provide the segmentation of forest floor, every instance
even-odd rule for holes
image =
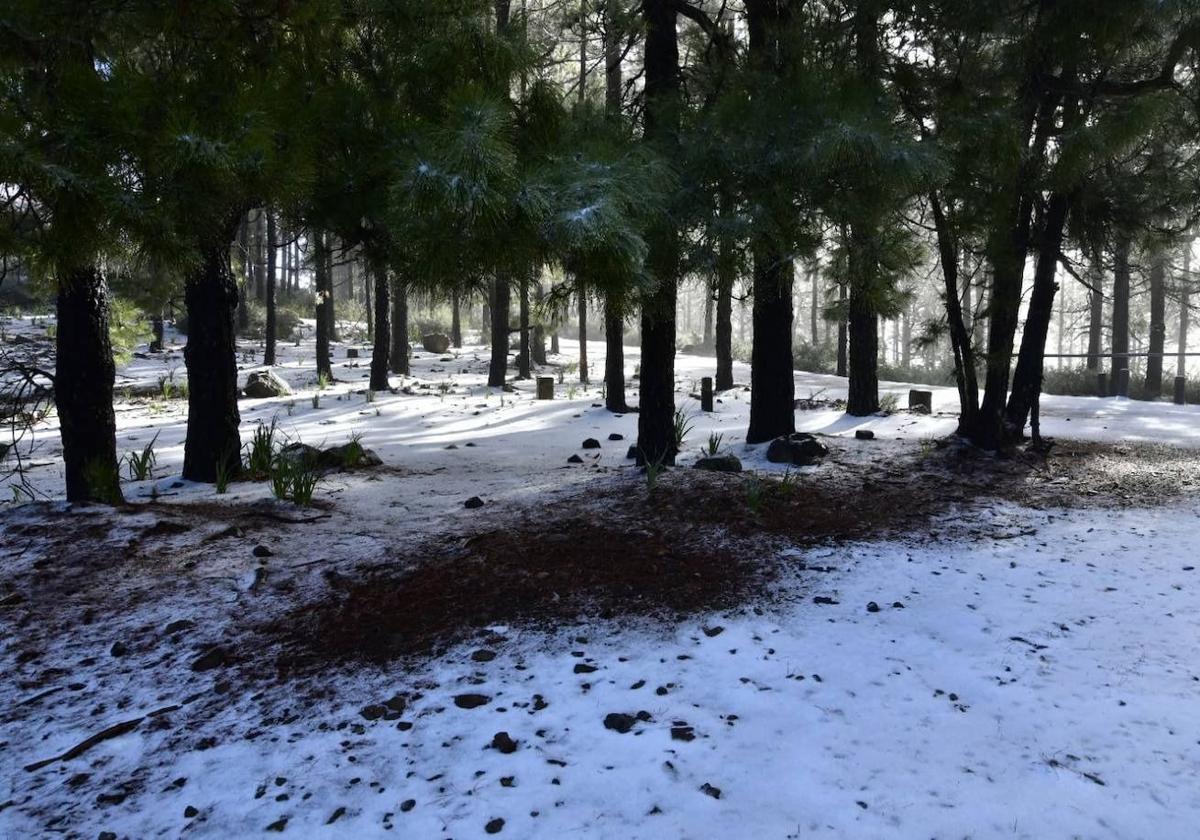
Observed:
[[[125,485],[131,505],[118,509],[37,501],[0,510],[0,720],[0,836],[203,836],[604,837],[1192,837],[1200,818],[1200,671],[1195,548],[1200,537],[1200,408],[1081,398],[1047,398],[1043,431],[1058,440],[1049,453],[996,460],[951,443],[953,391],[935,389],[935,413],[846,418],[832,401],[844,395],[844,380],[798,372],[798,428],[820,434],[831,452],[821,465],[787,472],[744,443],[749,394],[731,390],[708,416],[689,398],[712,359],[679,357],[679,400],[695,418],[680,464],[651,489],[625,456],[637,418],[604,413],[596,389],[560,384],[555,402],[534,402],[530,382],[505,395],[484,387],[484,349],[414,356],[414,375],[369,403],[361,392],[367,361],[342,359],[317,408],[309,342],[284,348],[283,371],[297,396],[243,402],[244,434],[274,417],[287,437],[324,446],[359,435],[384,466],[327,474],[310,509],[274,501],[264,483],[238,482],[224,495],[179,480],[186,403],[162,397],[158,377],[183,374],[178,351],[133,360],[118,407],[122,452],[157,438],[157,479]],[[40,426],[29,480],[51,497],[62,492],[53,419]],[[717,475],[687,468],[712,432],[749,472]],[[602,369],[603,343],[588,345],[595,371]]]

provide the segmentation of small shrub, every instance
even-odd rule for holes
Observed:
[[[364,455],[364,449],[361,443],[361,434],[356,432],[351,437],[351,439],[344,449],[345,453],[343,461],[345,467],[349,469],[353,469],[359,466],[362,462]]]
[[[279,500],[289,500],[300,506],[310,506],[316,486],[320,479],[316,465],[277,456],[272,465],[270,476],[271,493]]]
[[[890,414],[896,412],[899,406],[899,399],[897,395],[892,393],[882,394],[879,400],[880,412]]]
[[[230,482],[233,476],[233,468],[231,462],[231,458],[218,458],[215,468],[215,489],[217,494],[222,495],[226,493]]]
[[[660,458],[656,461],[646,460],[644,464],[646,483],[648,493],[653,493],[656,488],[658,479],[664,468],[664,460]]]
[[[715,456],[719,453],[723,440],[723,434],[714,433],[710,433],[708,440],[706,451],[707,455],[711,456]]]
[[[156,456],[154,448],[158,435],[157,432],[150,442],[139,452],[130,452],[126,457],[126,462],[129,475],[131,481],[144,481],[153,478],[153,470],[156,464]]]
[[[260,420],[254,431],[247,455],[247,468],[253,477],[265,477],[270,473],[272,464],[275,458],[275,439],[277,428],[277,420],[273,417],[269,426]]]
[[[693,420],[687,416],[682,408],[677,408],[674,413],[673,426],[673,445],[676,452],[680,451],[684,440],[693,427]]]

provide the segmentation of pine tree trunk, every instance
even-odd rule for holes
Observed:
[[[491,290],[491,351],[488,380],[488,387],[501,387],[505,385],[508,365],[509,345],[509,321],[511,290],[506,279],[497,277],[492,281]]]
[[[276,300],[276,262],[277,236],[276,221],[274,215],[268,211],[267,216],[267,271],[265,288],[266,306],[264,365],[271,366],[276,365],[277,323]]]
[[[1089,274],[1089,280],[1093,287],[1089,292],[1089,323],[1086,368],[1090,371],[1098,371],[1100,366],[1100,359],[1103,324],[1103,273],[1098,270],[1092,270]]]
[[[679,254],[678,234],[668,218],[659,218],[647,232],[647,268],[657,282],[653,292],[643,301],[641,322],[642,352],[638,425],[638,461],[673,465],[675,456],[674,425],[674,373],[676,304]],[[673,0],[643,0],[642,13],[646,28],[644,45],[645,95],[644,131],[646,138],[666,154],[677,145],[679,74],[679,61],[676,10]]]
[[[1166,315],[1165,276],[1165,256],[1161,252],[1154,255],[1149,274],[1150,298],[1150,312],[1148,350],[1149,354],[1146,366],[1145,393],[1146,399],[1157,399],[1162,393],[1166,330],[1165,319]]]
[[[461,348],[463,344],[461,320],[461,297],[459,291],[453,290],[451,297],[451,346],[455,348]]]
[[[530,317],[529,302],[529,280],[523,277],[520,284],[519,295],[519,326],[520,330],[519,341],[520,346],[518,358],[518,378],[524,380],[531,379]]]
[[[849,343],[847,361],[848,386],[847,413],[853,416],[866,416],[879,411],[878,386],[878,356],[879,350],[878,317],[869,299],[874,265],[867,256],[871,251],[864,232],[851,228],[851,246],[848,252],[849,276],[849,292],[847,327]]]
[[[704,321],[702,345],[706,353],[714,351],[714,336],[713,332],[714,320],[714,294],[715,290],[712,283],[706,283],[705,288]]]
[[[579,351],[579,381],[585,385],[589,383],[589,366],[587,350],[587,304],[586,291],[581,281],[578,292],[578,329]]]
[[[409,351],[410,343],[408,324],[408,302],[407,283],[401,278],[394,275],[391,286],[391,313],[390,322],[391,342],[389,356],[390,369],[394,373],[401,375],[410,375]]]
[[[1193,281],[1190,270],[1192,241],[1188,240],[1185,244],[1183,256],[1183,277],[1180,282],[1180,315],[1177,345],[1177,376],[1187,376],[1186,362],[1188,346],[1187,338],[1189,330],[1190,288]]]
[[[626,400],[624,366],[624,319],[621,311],[615,300],[615,296],[610,296],[607,300],[605,308],[605,333],[606,351],[604,377],[605,389],[605,408],[611,412],[618,413],[627,413],[629,409]]]
[[[375,336],[375,328],[374,307],[375,295],[374,284],[371,273],[369,270],[364,276],[363,282],[364,296],[364,305],[366,317],[367,335],[368,340],[374,344]],[[390,335],[388,340],[390,343]]]
[[[818,345],[821,341],[818,331],[819,325],[820,297],[819,287],[820,285],[820,274],[815,264],[810,269],[809,275],[811,283],[811,303],[810,320],[811,342],[814,347]]]
[[[327,235],[323,232],[316,232],[314,237],[315,303],[316,338],[316,368],[318,377],[330,382],[333,381],[331,353],[330,311],[332,307],[332,283],[330,275],[330,257]]]
[[[56,361],[54,397],[59,420],[65,470],[67,501],[72,502],[95,501],[119,505],[124,501],[120,487],[115,436],[116,432],[113,399],[115,370],[109,333],[109,312],[106,283],[99,269],[90,265],[67,273],[59,279],[56,312]]]
[[[939,256],[943,277],[943,292],[952,351],[955,363],[955,374],[960,403],[959,433],[963,434],[976,427],[978,407],[978,384],[974,348],[961,301],[970,299],[970,280],[965,285],[968,290],[961,299],[958,291],[960,249],[957,235],[945,216],[940,197],[936,192],[931,192],[929,197],[937,239]]]
[[[542,366],[547,365],[545,337],[545,329],[541,321],[540,313],[537,322],[533,328],[531,354],[534,365]],[[536,299],[539,304],[539,314],[541,309],[540,305],[544,296],[544,291],[540,281],[536,285]]]
[[[387,390],[390,386],[389,380],[391,331],[389,324],[390,306],[387,261],[374,256],[368,263],[369,277],[365,278],[365,285],[373,287],[374,333],[373,337],[369,387],[373,391]]]
[[[336,342],[340,340],[336,317],[335,294],[334,261],[335,237],[331,234],[326,234],[325,265],[324,279],[326,295],[326,307],[324,311],[327,325],[326,331],[329,341]]]
[[[848,376],[848,328],[847,319],[844,314],[838,321],[837,343],[836,374],[843,377]],[[844,311],[847,301],[847,286],[846,282],[840,282],[838,292],[840,302]]]
[[[1064,229],[1070,208],[1069,198],[1061,192],[1055,192],[1050,196],[1044,216],[1032,290],[1009,400],[1006,408],[1004,443],[1022,440],[1025,425],[1040,395],[1044,371],[1045,349],[1057,291],[1056,274]]]
[[[234,314],[238,299],[237,283],[230,265],[230,246],[236,231],[237,217],[207,241],[201,242],[199,267],[186,279],[185,296],[189,332],[184,354],[189,386],[189,405],[182,477],[187,480],[212,483],[216,481],[219,463],[227,475],[234,476],[240,472],[240,416],[237,402],[238,384]]]
[[[1117,240],[1114,251],[1114,282],[1112,312],[1112,327],[1110,369],[1110,386],[1112,395],[1117,395],[1121,369],[1129,367],[1129,347],[1130,263],[1130,240],[1127,235],[1122,235]]]
[[[733,388],[732,321],[733,291],[737,267],[732,237],[726,234],[719,239],[716,272],[716,319],[714,335],[716,366],[714,382],[714,391],[724,391]],[[720,197],[719,212],[723,217],[732,214],[732,198],[723,192]]]
[[[747,443],[759,443],[795,432],[794,383],[792,347],[792,305],[793,265],[790,259],[765,242],[759,241],[754,248],[754,281],[750,419],[746,439]]]

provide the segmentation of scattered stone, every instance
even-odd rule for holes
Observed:
[[[721,789],[714,786],[706,782],[700,786],[700,791],[715,799],[721,799]]]
[[[377,720],[385,716],[389,710],[381,704],[371,704],[364,707],[360,712],[361,716],[368,721]]]
[[[456,706],[462,709],[473,709],[490,703],[491,697],[486,695],[471,693],[454,696],[454,701]]]
[[[447,444],[444,448],[446,450],[456,450],[459,448],[457,444]]]
[[[489,834],[498,834],[503,828],[506,822],[501,818],[494,818],[485,825],[485,831]]]
[[[406,709],[407,701],[404,695],[397,694],[382,704],[394,713],[398,715],[403,713]]]
[[[831,597],[825,596],[816,596],[812,599],[814,603],[820,605],[837,605],[839,602]]]
[[[577,663],[574,667],[573,672],[576,674],[584,674],[593,673],[598,670],[595,666],[583,663]]]
[[[905,605],[900,601],[895,601],[892,605],[893,608],[904,609]]]
[[[246,385],[243,389],[244,396],[257,399],[278,397],[293,394],[289,385],[271,370],[255,371],[249,374]]]
[[[496,732],[491,743],[491,747],[504,754],[510,754],[515,752],[518,748],[518,743],[510,737],[506,731]]]
[[[416,804],[414,799],[407,799],[400,804],[400,811],[406,813],[410,811],[414,808]]]
[[[258,544],[253,548],[252,553],[254,557],[261,558],[272,556],[273,552],[266,546],[262,544]]]
[[[732,454],[727,454],[723,455],[709,456],[700,458],[693,467],[696,469],[728,473],[737,473],[743,470],[742,464],[738,458]]]
[[[624,440],[624,435],[615,432],[608,435],[608,441],[619,441]]]
[[[119,641],[113,643],[110,649],[110,654],[114,657],[122,657],[128,654],[128,648],[123,642]]]
[[[675,726],[671,727],[670,731],[672,739],[687,742],[693,741],[696,737],[692,726],[686,725],[681,726]]]
[[[466,509],[477,509],[485,505],[484,501],[479,496],[473,496],[465,501],[463,504]]]
[[[183,813],[185,818],[193,818],[198,815],[199,812],[198,809],[190,805],[186,806]]]
[[[866,609],[868,613],[876,613],[880,611],[879,605],[875,601],[871,601],[867,603]]]
[[[181,619],[170,623],[165,627],[164,632],[167,634],[172,634],[190,629],[194,626],[194,622],[186,619]]]
[[[473,652],[470,658],[476,662],[489,662],[494,660],[497,655],[494,651],[487,649],[480,649]]]
[[[768,447],[767,454],[767,460],[773,463],[782,463],[800,466],[807,466],[815,464],[828,454],[828,448],[809,433],[794,433],[785,437],[779,437],[772,441]]]
[[[871,440],[875,439],[875,435],[874,431],[865,429],[860,429],[855,432],[856,439],[861,440]]]
[[[346,813],[346,808],[343,806],[338,806],[327,820],[325,824],[330,825],[334,823]]]
[[[606,729],[612,730],[622,734],[628,733],[637,721],[635,716],[623,713],[609,713],[604,719],[603,724]]]
[[[594,438],[587,438],[582,442],[581,448],[587,450],[602,448],[600,442]]]
[[[626,455],[626,459],[636,459],[638,456],[638,450],[636,444],[632,444],[628,447]]]
[[[577,454],[573,454],[567,459],[568,463],[577,464],[583,463],[583,459]]]
[[[724,630],[723,626],[715,626],[710,628],[709,627],[703,628],[703,631],[706,636],[711,638],[721,634]]]
[[[225,665],[228,660],[228,656],[225,650],[219,646],[213,646],[191,663],[191,671],[200,672],[210,670]]]
[[[440,354],[446,353],[450,346],[450,337],[441,333],[430,333],[422,336],[422,346],[424,350],[431,353]]]
[[[286,828],[288,821],[288,817],[283,817],[278,820],[268,825],[265,830],[273,832],[283,832]]]

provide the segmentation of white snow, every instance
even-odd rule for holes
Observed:
[[[778,583],[781,604],[689,618],[671,626],[598,621],[549,633],[501,627],[492,662],[472,661],[473,643],[414,665],[333,668],[321,681],[329,696],[312,698],[313,678],[253,692],[213,693],[224,672],[190,672],[194,650],[156,649],[117,669],[107,651],[113,639],[186,616],[200,621],[207,639],[254,603],[248,548],[216,543],[191,555],[200,564],[191,578],[163,569],[156,598],[126,604],[134,561],[110,581],[116,604],[99,629],[48,641],[42,656],[85,687],[38,699],[16,679],[0,685],[0,837],[75,835],[239,837],[257,835],[286,817],[285,837],[484,837],[489,821],[503,819],[500,837],[701,838],[1194,838],[1200,821],[1200,616],[1195,568],[1200,504],[1190,498],[1152,510],[1037,510],[994,501],[954,513],[908,537],[792,550],[810,569]],[[356,433],[395,471],[369,477],[331,476],[316,493],[335,502],[335,523],[273,560],[272,575],[322,556],[354,556],[372,563],[397,532],[433,533],[461,517],[464,497],[478,494],[497,504],[532,505],[574,483],[629,469],[622,443],[607,443],[610,432],[636,437],[636,416],[614,417],[597,407],[600,391],[562,383],[553,402],[535,402],[530,383],[507,395],[484,386],[486,355],[478,346],[444,357],[417,351],[413,377],[394,381],[421,394],[362,395],[369,360],[339,360],[338,379],[314,410],[310,343],[281,345],[279,373],[299,390],[293,398],[242,401],[244,435],[276,416],[287,435],[312,443],[340,443]],[[1046,397],[1041,407],[1045,435],[1200,446],[1200,408],[1107,399]],[[867,427],[880,437],[863,457],[880,458],[954,429],[955,392],[934,387],[935,414],[849,418],[833,409],[797,412],[798,428],[847,439]],[[175,486],[182,459],[185,402],[147,399],[119,403],[120,451],[134,450],[158,433],[158,489],[182,500],[215,500],[211,486]],[[676,361],[681,403],[695,416],[686,449],[695,454],[712,431],[752,469],[780,469],[744,443],[749,394],[728,391],[710,417],[689,397],[713,360],[684,354]],[[76,758],[29,773],[22,766],[56,754],[107,726],[176,702],[167,729],[145,724]],[[14,529],[36,514],[14,507],[0,517],[4,575],[18,588],[35,567]],[[26,678],[19,604],[0,606],[0,668]],[[41,431],[31,479],[47,495],[62,493],[52,417]],[[164,358],[138,359],[123,373],[131,384],[150,384],[183,362],[177,346]],[[844,397],[844,379],[797,372],[797,396]],[[400,721],[364,721],[359,710],[401,692],[411,698]],[[606,441],[594,465],[566,465],[585,436]],[[182,748],[170,740],[201,709],[219,708]],[[649,716],[623,735],[604,727],[606,714],[643,712]],[[234,485],[229,503],[266,498],[263,484]],[[492,698],[480,709],[459,709],[452,698],[468,691]],[[501,730],[519,743],[511,755],[488,747]],[[603,343],[588,345],[594,380],[603,368]],[[107,805],[96,794],[128,784],[127,799]],[[154,513],[136,513],[118,527],[151,525]],[[149,495],[146,484],[128,486],[131,499]],[[904,405],[908,385],[886,383]],[[447,394],[418,385],[449,382]],[[630,373],[639,358],[626,347]]]

